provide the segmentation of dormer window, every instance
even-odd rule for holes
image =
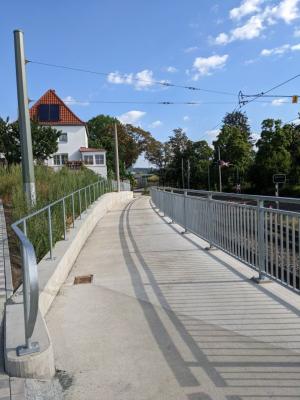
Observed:
[[[58,122],[59,120],[59,104],[40,104],[38,110],[38,120],[41,122]]]

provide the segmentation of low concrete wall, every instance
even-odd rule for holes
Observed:
[[[52,261],[48,254],[42,259],[38,266],[40,295],[39,302],[39,313],[32,340],[40,343],[40,352],[20,357],[16,356],[16,350],[17,346],[24,344],[24,322],[22,298],[20,290],[14,295],[6,307],[5,342],[5,364],[6,370],[11,376],[31,378],[49,378],[53,376],[55,372],[54,358],[51,340],[46,325],[44,318],[58,292],[68,275],[74,263],[86,241],[100,219],[110,210],[116,206],[129,201],[133,198],[133,192],[122,192],[118,193],[108,193],[104,195],[99,199],[89,208],[87,213],[82,215],[82,218],[75,221],[75,228],[69,230],[65,241],[61,241],[56,244],[53,250],[54,259]]]

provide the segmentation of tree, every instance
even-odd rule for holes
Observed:
[[[162,185],[166,185],[166,170],[167,166],[170,161],[170,154],[169,147],[167,143],[163,143],[157,140],[152,137],[148,142],[145,151],[145,158],[154,165],[158,168],[158,175],[160,179]]]
[[[165,176],[170,185],[180,187],[186,186],[187,178],[187,173],[186,162],[189,157],[189,154],[192,147],[192,141],[188,138],[186,134],[182,128],[177,128],[173,130],[173,135],[169,137],[169,141],[165,144],[169,155],[169,159],[166,167]],[[182,170],[182,164],[184,164],[184,168]]]
[[[183,129],[178,128],[173,130],[173,135],[170,136],[168,142],[162,143],[152,138],[148,143],[146,151],[146,159],[158,167],[158,174],[160,178],[161,184],[171,186],[182,187],[183,185],[187,188],[188,176],[189,173],[190,187],[196,189],[207,188],[208,176],[208,168],[210,160],[213,154],[213,151],[205,140],[194,142],[189,139]],[[188,163],[190,166],[190,171],[188,172]]]
[[[247,174],[254,159],[253,142],[247,117],[245,113],[237,112],[229,113],[224,117],[222,127],[216,141],[213,142],[214,148],[215,149],[214,154],[215,162],[217,162],[219,148],[221,155],[221,159],[231,163],[233,168],[231,169],[224,170],[223,177],[223,182],[225,185],[232,186],[238,179],[247,179]]]
[[[116,118],[106,115],[98,115],[87,122],[88,130],[89,146],[99,148],[104,148],[107,152],[107,166],[110,171],[114,171],[115,167],[114,158],[114,124],[117,123],[118,135],[119,152],[120,166],[120,173],[122,177],[126,173],[126,169],[130,167],[134,164],[141,153],[146,150],[147,142],[151,139],[151,134],[138,127],[129,124],[125,125],[120,123]]]
[[[287,124],[283,126],[281,120],[267,119],[262,122],[261,138],[256,142],[257,150],[255,161],[255,165],[253,169],[253,174],[256,184],[256,188],[265,190],[273,186],[272,179],[273,174],[280,173],[289,174],[293,161],[293,157],[294,155],[295,161],[299,155],[299,135],[295,136],[295,126],[291,124]],[[294,144],[293,155],[292,156],[291,151]],[[296,142],[298,143],[296,147]]]
[[[200,140],[202,141],[197,141],[192,143],[189,154],[187,155],[190,162],[190,187],[194,189],[208,189],[208,168],[210,168],[210,160],[214,154],[212,149],[205,140]]]
[[[39,163],[41,163],[52,156],[58,150],[58,139],[62,132],[55,129],[49,126],[40,126],[35,122],[31,122],[32,147],[33,151],[33,158]],[[18,121],[11,123],[10,124],[8,119],[4,120],[0,117],[0,142],[1,152],[4,154],[8,164],[20,163],[21,159],[21,153],[20,134]]]

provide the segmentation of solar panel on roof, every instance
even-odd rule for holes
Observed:
[[[50,108],[50,113],[49,111],[50,117],[50,121],[59,121],[59,105],[57,104],[52,104],[48,107]]]
[[[40,104],[38,110],[38,118],[40,122],[48,122],[59,121],[59,105],[57,104]]]

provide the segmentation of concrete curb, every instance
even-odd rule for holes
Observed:
[[[127,191],[118,193],[108,193],[104,195],[93,204],[82,218],[75,221],[75,229],[71,229],[68,233],[65,241],[58,242],[53,249],[54,259],[50,260],[49,253],[38,264],[40,296],[39,303],[39,313],[33,336],[33,341],[38,341],[40,346],[41,352],[20,357],[16,356],[16,348],[20,345],[24,344],[24,320],[21,287],[6,306],[5,331],[5,367],[7,372],[12,376],[23,378],[27,378],[44,379],[53,377],[55,373],[55,368],[52,344],[44,318],[58,292],[68,275],[74,263],[86,241],[94,229],[99,220],[111,209],[119,204],[129,201],[134,197],[132,192]]]

